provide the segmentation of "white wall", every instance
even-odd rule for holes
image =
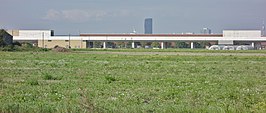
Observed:
[[[250,37],[248,38],[253,37],[261,37],[261,31],[259,30],[224,30],[223,32],[223,36],[224,38],[228,38],[237,37],[238,39],[245,38]]]
[[[133,36],[135,35],[129,36],[131,35],[125,36],[70,36],[70,41],[71,40],[82,40],[101,41],[214,41],[225,40],[244,41],[266,41],[266,37],[261,37],[261,31],[257,30],[224,30],[223,33],[223,37],[205,37],[199,36],[195,37],[191,37],[183,36],[185,37],[175,36]],[[43,40],[41,39],[50,40],[68,40],[69,36],[51,36],[51,30],[19,30],[19,36],[15,36],[14,35],[13,40]]]
[[[207,40],[212,41],[218,40],[223,38],[221,37],[182,37],[170,36],[172,37],[168,36],[165,37],[161,36],[86,36],[88,37],[83,37],[83,40],[97,40],[102,41],[106,40],[109,41],[107,40],[114,41],[178,41],[176,40],[185,41],[193,40],[196,41],[203,41]]]
[[[50,38],[51,36],[51,30],[19,30],[19,34],[18,36],[14,36],[13,39],[14,40],[39,40],[45,38]]]
[[[227,40],[229,41],[233,40],[238,41],[266,41],[266,37],[226,37],[228,38],[222,37],[177,37],[171,36],[173,37],[166,36],[168,37],[143,36],[70,36],[70,40],[81,40],[98,41],[217,41],[222,40],[226,41]],[[50,36],[52,37],[43,38],[46,40],[69,40],[69,36]],[[41,38],[40,40],[42,40]]]

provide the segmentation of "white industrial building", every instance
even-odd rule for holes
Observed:
[[[224,30],[222,34],[81,34],[78,36],[72,36],[68,35],[64,36],[54,36],[54,30],[8,30],[9,34],[13,35],[13,41],[30,41],[36,43],[40,47],[48,48],[52,48],[57,45],[59,46],[75,48],[90,48],[90,42],[102,42],[102,48],[107,48],[107,42],[127,42],[131,43],[133,49],[137,47],[135,43],[140,42],[159,42],[161,48],[165,48],[165,42],[169,42],[182,41],[190,43],[190,48],[194,48],[194,42],[198,42],[202,41],[207,42],[217,42],[218,45],[243,45],[241,44],[249,45],[257,49],[265,48],[266,44],[266,37],[262,36],[260,30]]]

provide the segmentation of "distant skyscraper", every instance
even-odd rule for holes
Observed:
[[[262,33],[262,36],[266,35],[265,34],[265,22],[263,20],[262,31],[261,29]]]
[[[207,28],[203,28],[201,31],[202,34],[211,34],[211,29]]]
[[[152,34],[153,32],[152,33],[153,29],[152,22],[152,18],[146,18],[144,24],[145,34]]]

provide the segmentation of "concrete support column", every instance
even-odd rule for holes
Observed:
[[[106,42],[103,42],[103,48],[106,49]]]
[[[135,44],[136,43],[132,42],[132,48],[135,48]]]
[[[94,43],[96,42],[90,42],[91,46],[90,44],[90,48],[94,48]]]
[[[192,41],[191,43],[191,49],[195,48],[194,47],[194,43]]]
[[[252,47],[255,47],[255,43],[253,41],[251,44]]]
[[[164,42],[161,42],[161,49],[164,49]]]

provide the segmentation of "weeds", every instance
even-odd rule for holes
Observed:
[[[62,76],[56,76],[49,73],[44,73],[43,77],[45,81],[46,80],[60,80],[64,77]]]
[[[212,56],[154,55],[137,55],[133,56],[129,55],[111,54],[89,54],[70,52],[66,53],[44,52],[0,52],[0,112],[265,112],[266,100],[266,89],[265,85],[266,77],[266,57],[262,56]]]
[[[109,76],[105,76],[105,78],[107,82],[107,83],[111,83],[117,80],[113,77]]]

